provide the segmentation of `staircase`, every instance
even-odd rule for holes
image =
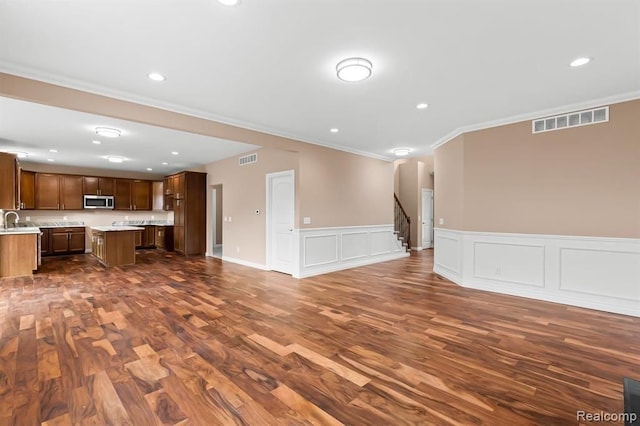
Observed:
[[[394,199],[395,203],[394,212],[394,232],[405,247],[408,252],[411,248],[411,234],[410,230],[411,220],[405,211],[400,202],[396,194],[394,192]]]

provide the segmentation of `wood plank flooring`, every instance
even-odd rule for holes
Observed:
[[[622,377],[640,378],[640,319],[461,288],[432,273],[432,251],[414,253],[408,258],[301,280],[211,259],[182,257],[154,250],[138,252],[136,265],[106,269],[89,255],[45,259],[40,272],[33,277],[0,280],[0,425],[213,425],[217,424],[264,425],[295,424],[399,425],[403,424],[450,425],[548,425],[577,424],[576,411],[622,413]]]

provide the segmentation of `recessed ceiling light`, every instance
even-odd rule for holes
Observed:
[[[125,159],[123,157],[115,156],[106,156],[108,157],[104,157],[110,162],[115,163],[120,163],[124,162]]]
[[[50,158],[48,159],[47,160],[47,161],[52,162],[56,161],[55,160]]]
[[[169,164],[166,162],[162,162],[162,165],[166,165],[165,166]]]
[[[574,60],[569,64],[571,68],[572,67],[579,67],[585,65],[591,61],[591,59],[587,57],[581,57]]]
[[[368,59],[353,57],[355,58],[348,58],[341,61],[337,64],[336,69],[338,78],[344,81],[351,82],[358,82],[366,79],[371,75],[372,69],[372,64]]]
[[[420,103],[418,104],[417,104],[416,108],[419,109],[426,109],[429,105],[426,103]]]
[[[404,156],[408,155],[411,151],[411,149],[409,148],[396,148],[398,149],[394,149],[393,152],[396,156]]]
[[[104,137],[115,138],[120,136],[122,132],[118,129],[105,127],[95,127],[95,132],[99,135]]]
[[[53,153],[57,153],[59,151],[55,149],[50,149],[49,152]]]
[[[146,168],[147,171],[151,171],[154,169],[150,168]]]
[[[93,140],[92,143],[98,145],[99,145],[103,142],[97,140]]]
[[[330,131],[332,133],[338,133],[339,131],[339,129],[337,128],[331,128]]]
[[[179,152],[176,151],[172,151],[171,154],[174,155],[179,155]]]
[[[239,4],[239,0],[218,0],[219,3],[226,6],[234,6]]]
[[[150,79],[157,82],[165,81],[166,79],[167,78],[163,75],[159,73],[155,72],[151,72],[146,76]]]

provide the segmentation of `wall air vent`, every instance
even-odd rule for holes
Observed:
[[[239,165],[241,166],[250,164],[258,162],[257,161],[257,153],[253,153],[253,154],[246,155],[241,157],[239,157]]]
[[[532,133],[538,133],[574,127],[601,123],[609,121],[609,106],[585,110],[549,117],[532,120]]]

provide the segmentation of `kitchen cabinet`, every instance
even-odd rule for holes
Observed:
[[[43,210],[59,210],[60,206],[60,175],[44,173],[35,173],[35,193],[36,209]]]
[[[155,244],[157,248],[165,249],[167,251],[174,251],[174,226],[156,226]]]
[[[62,210],[83,210],[83,176],[67,175],[61,175],[60,180],[60,202]]]
[[[92,253],[100,262],[106,266],[117,266],[135,263],[135,233],[138,231],[134,229],[108,230],[92,229]]]
[[[113,196],[114,194],[115,179],[113,178],[83,176],[83,194],[88,195],[104,195]]]
[[[156,226],[152,225],[145,225],[143,230],[137,231],[135,237],[136,245],[136,249],[143,248],[156,248]]]
[[[0,210],[14,210],[19,209],[20,201],[20,168],[16,155],[5,153],[0,153]]]
[[[41,256],[46,256],[51,255],[50,239],[51,229],[49,228],[40,228],[41,232]]]
[[[27,171],[21,171],[20,174],[20,206],[19,206],[21,210],[32,210],[36,208],[35,197],[35,172]]]
[[[152,201],[151,197],[152,191],[151,181],[122,179],[115,179],[115,189],[114,193],[115,197],[115,210],[151,210]]]
[[[49,235],[49,255],[56,255],[77,254],[85,252],[85,227],[74,227],[72,228],[50,228]]]
[[[32,271],[36,270],[38,266],[37,245],[37,240],[39,232],[36,227],[36,232],[22,233],[10,233],[0,235],[0,278],[8,277],[25,276],[31,275]]]
[[[170,176],[172,180],[174,221],[174,250],[186,255],[203,255],[205,251],[206,239],[206,173],[194,172],[183,172]]]

